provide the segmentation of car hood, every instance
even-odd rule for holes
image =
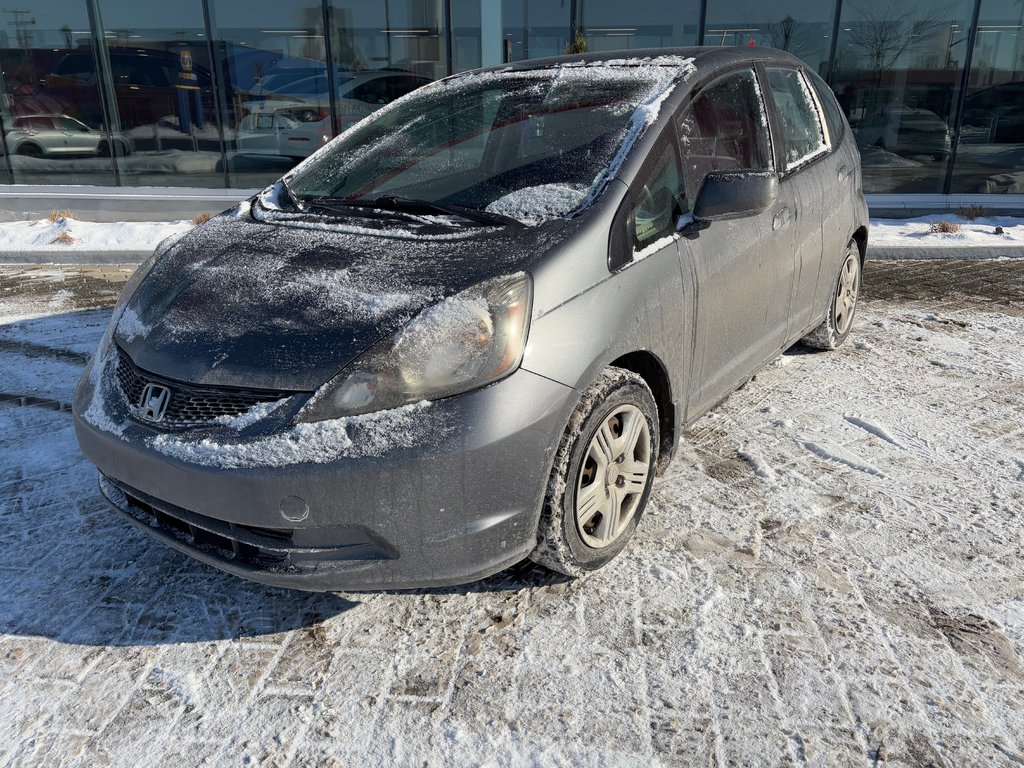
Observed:
[[[527,269],[553,244],[563,221],[532,228],[450,227],[410,224],[400,219],[330,219],[277,214],[272,222],[253,220],[245,204],[190,232],[158,259],[127,305],[115,331],[115,341],[139,367],[164,377],[195,384],[314,392],[366,348],[403,326],[421,309],[488,278]]]

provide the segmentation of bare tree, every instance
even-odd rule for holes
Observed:
[[[806,27],[800,25],[792,16],[787,14],[783,19],[778,22],[768,24],[766,30],[767,35],[770,41],[771,47],[790,52],[799,57],[805,58],[814,52],[814,46],[809,37],[809,33]]]
[[[869,63],[869,68],[878,75],[894,66],[903,54],[913,49],[947,24],[955,3],[907,3],[896,0],[863,0],[850,5],[861,19],[850,24],[849,39],[854,46],[863,50]]]

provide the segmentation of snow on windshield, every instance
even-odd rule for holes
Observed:
[[[665,56],[592,62],[572,62],[543,69],[519,71],[508,69],[458,75],[424,86],[413,95],[390,104],[351,129],[284,177],[299,197],[362,198],[392,195],[448,203],[509,215],[530,226],[568,215],[592,202],[616,174],[638,140],[659,115],[661,107],[676,80],[689,78],[695,70],[692,58]],[[271,188],[261,199],[264,209],[275,215],[281,213],[280,188]],[[491,150],[494,145],[504,149],[498,159]]]
[[[578,207],[587,196],[588,187],[581,185],[555,184],[546,184],[513,191],[489,204],[486,209],[488,212],[502,214],[516,219],[527,225],[534,225],[553,218],[566,216]]]

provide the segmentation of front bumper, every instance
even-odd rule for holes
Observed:
[[[478,391],[431,404],[421,412],[428,423],[423,438],[376,456],[338,458],[329,462],[226,468],[193,463],[169,456],[154,447],[155,431],[111,412],[103,430],[82,418],[94,395],[86,385],[75,395],[75,428],[83,453],[101,470],[101,491],[109,504],[143,530],[179,550],[220,569],[270,585],[315,591],[356,590],[454,585],[484,578],[524,558],[535,546],[538,519],[554,453],[577,397],[574,390],[522,369],[509,378]]]

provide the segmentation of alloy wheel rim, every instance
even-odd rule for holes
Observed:
[[[620,537],[634,517],[642,499],[651,469],[651,448],[650,431],[646,416],[634,405],[622,405],[610,412],[601,422],[590,441],[576,481],[576,487],[574,516],[578,534],[587,546],[597,549],[607,547]]]
[[[843,335],[848,331],[854,316],[859,289],[859,260],[855,254],[851,253],[847,257],[840,274],[833,312],[835,326],[839,335]]]

